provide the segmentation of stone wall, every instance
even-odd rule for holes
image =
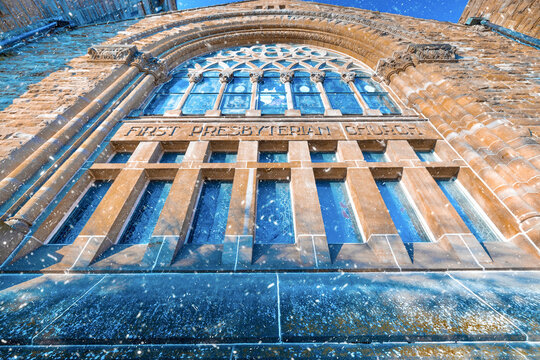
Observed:
[[[460,23],[464,23],[469,17],[482,17],[486,18],[491,22],[498,25],[538,38],[540,37],[540,2],[533,0],[470,0],[466,7],[460,19]]]
[[[135,95],[128,97],[126,104],[111,115],[111,124],[119,120],[144,99],[161,76],[155,72],[157,64],[168,71],[188,58],[224,47],[261,42],[271,43],[278,42],[304,43],[326,47],[351,55],[375,70],[381,62],[390,63],[394,71],[390,74],[379,73],[405,104],[427,118],[516,217],[529,237],[540,241],[540,206],[538,202],[540,171],[540,147],[537,136],[539,129],[536,115],[540,112],[538,97],[540,86],[533,77],[540,72],[537,50],[488,31],[468,26],[349,8],[294,1],[253,1],[146,17],[105,43],[136,46],[138,50],[160,59],[148,68],[136,63],[131,64],[130,73],[142,71],[144,79]],[[71,60],[70,68],[51,74],[1,113],[0,118],[6,124],[10,121],[10,129],[0,141],[2,148],[2,171],[0,178],[6,177],[29,154],[73,118],[107,86],[119,78],[128,66],[119,61],[93,61],[88,55]],[[409,45],[446,43],[456,49],[456,61],[421,61],[407,53]]]
[[[0,0],[0,31],[5,32],[21,32],[57,19],[68,21],[75,25],[82,25],[94,23],[130,19],[155,13],[163,10],[167,11],[176,9],[174,0],[120,0],[116,1],[110,0],[71,0],[63,1],[41,0]]]

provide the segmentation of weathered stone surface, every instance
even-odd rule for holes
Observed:
[[[280,291],[283,340],[288,342],[329,341],[367,342],[376,341],[393,341],[406,342],[422,340],[441,341],[451,341],[512,339],[519,340],[525,339],[525,335],[504,316],[498,313],[468,292],[446,275],[434,273],[418,274],[342,274],[280,274]]]
[[[96,286],[46,329],[35,339],[36,343],[64,343],[78,344],[85,343],[110,344],[133,343],[172,343],[257,342],[276,342],[278,338],[276,276],[269,274],[236,275],[232,274],[141,274],[139,275],[108,275]]]

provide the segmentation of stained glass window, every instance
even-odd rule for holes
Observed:
[[[293,101],[291,105],[303,114],[325,114],[325,109],[323,99],[328,98],[331,108],[340,110],[342,114],[364,114],[365,110],[348,84],[341,79],[341,75],[352,72],[356,75],[355,85],[368,107],[372,109],[378,109],[383,114],[399,114],[400,110],[392,101],[383,87],[370,78],[370,69],[347,56],[320,48],[287,44],[273,44],[244,47],[235,47],[214,52],[191,59],[178,66],[173,72],[172,79],[159,89],[144,110],[144,115],[161,115],[167,111],[182,108],[182,115],[205,115],[207,110],[220,109],[222,115],[244,115],[252,103],[264,115],[283,115],[288,108],[287,98]],[[325,72],[322,90],[311,80],[310,75],[315,72]],[[280,77],[280,73],[290,73],[291,87],[285,86]],[[220,82],[220,73],[233,76],[223,88]],[[258,82],[257,91],[252,93],[253,85],[252,80]],[[256,80],[249,77],[254,74],[258,74]],[[194,82],[191,88],[189,78]]]
[[[339,109],[342,114],[361,114],[363,113],[362,109],[349,85],[341,79],[341,75],[335,72],[327,73],[323,84],[330,103],[333,109]]]

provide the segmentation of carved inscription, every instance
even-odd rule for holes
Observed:
[[[413,124],[409,125],[403,124],[362,124],[360,125],[353,125],[355,126],[348,125],[344,126],[345,130],[348,135],[378,135],[382,136],[395,135],[400,135],[404,136],[411,135],[422,136],[424,134],[420,128]]]
[[[346,122],[342,123],[326,122],[308,123],[304,122],[252,123],[172,123],[166,124],[144,123],[131,124],[126,122],[114,137],[113,141],[135,141],[139,140],[174,141],[185,141],[201,139],[212,140],[240,139],[245,140],[270,140],[278,138],[284,140],[337,140],[388,139],[436,139],[440,137],[428,122],[412,122]]]

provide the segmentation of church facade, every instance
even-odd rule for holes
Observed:
[[[149,16],[126,27],[104,42],[90,47],[85,56],[75,58],[56,77],[66,76],[64,87],[46,78],[0,113],[5,128],[0,139],[0,291],[2,317],[0,353],[6,358],[67,358],[74,349],[81,358],[246,358],[413,358],[533,358],[538,357],[540,241],[540,147],[538,141],[538,51],[533,45],[505,37],[483,25],[454,24],[308,2],[271,0],[245,2]]]

